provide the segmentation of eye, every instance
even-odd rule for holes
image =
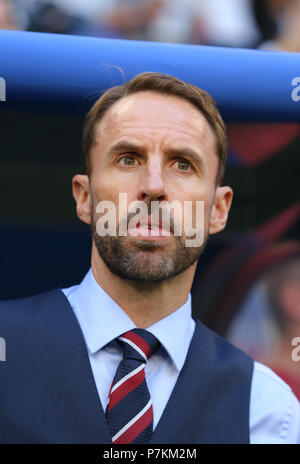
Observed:
[[[178,160],[175,162],[175,166],[177,163],[177,167],[180,169],[178,170],[187,171],[192,169],[192,166],[190,162],[186,160]]]
[[[127,155],[122,157],[119,160],[119,162],[125,166],[134,166],[137,162],[136,158],[135,158],[132,156]]]

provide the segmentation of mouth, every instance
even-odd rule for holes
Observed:
[[[161,240],[168,239],[172,235],[173,235],[171,231],[163,227],[162,220],[158,221],[154,218],[150,216],[143,218],[136,223],[136,226],[128,229],[129,235],[140,238],[143,238],[149,240]]]

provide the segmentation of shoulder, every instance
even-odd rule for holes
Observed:
[[[251,391],[250,412],[250,429],[251,443],[300,443],[300,406],[299,402],[289,386],[268,367],[258,362],[254,362],[253,374]]]
[[[21,298],[14,299],[0,300],[0,314],[4,314],[7,311],[22,310],[22,308],[28,308],[33,306],[38,305],[46,301],[50,298],[54,298],[58,293],[61,293],[61,290],[57,288],[34,295]]]
[[[71,352],[74,347],[71,342],[71,339],[80,339],[81,333],[77,320],[67,299],[64,293],[59,288],[29,297],[19,299],[2,301],[0,303],[0,337],[4,339],[9,357],[16,360],[20,358],[35,359],[41,353],[48,353],[49,359],[59,359],[61,352]],[[7,364],[12,368],[16,362]]]
[[[253,368],[253,359],[247,354],[222,337],[217,334],[207,327],[200,321],[196,319],[196,327],[195,329],[199,345],[205,343],[211,354],[216,360],[219,359],[224,363],[228,360],[236,359],[247,364],[251,365]]]
[[[24,330],[26,326],[32,326],[33,322],[42,319],[45,315],[51,312],[46,310],[67,299],[60,289],[54,289],[36,295],[17,299],[3,300],[0,301],[0,323],[1,331],[12,329],[15,331]]]

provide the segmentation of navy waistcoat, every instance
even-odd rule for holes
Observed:
[[[0,337],[4,338],[6,345],[6,361],[0,361],[0,443],[92,443],[111,444],[111,440],[92,372],[84,339],[79,325],[67,298],[59,288],[48,292],[23,299],[0,302]],[[234,443],[249,443],[249,408],[251,384],[253,372],[253,360],[245,354],[212,332],[197,320],[196,327],[185,363],[169,400],[149,443],[159,444]]]

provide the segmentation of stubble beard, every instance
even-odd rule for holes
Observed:
[[[108,235],[104,236],[99,236],[96,229],[96,222],[93,214],[91,225],[92,238],[99,255],[111,272],[121,278],[135,281],[146,282],[161,282],[176,276],[184,271],[194,264],[199,258],[204,250],[208,239],[207,231],[202,245],[197,247],[187,247],[185,243],[185,237],[181,236],[172,236],[173,245],[171,247],[163,241],[151,241],[125,236],[112,236]]]

